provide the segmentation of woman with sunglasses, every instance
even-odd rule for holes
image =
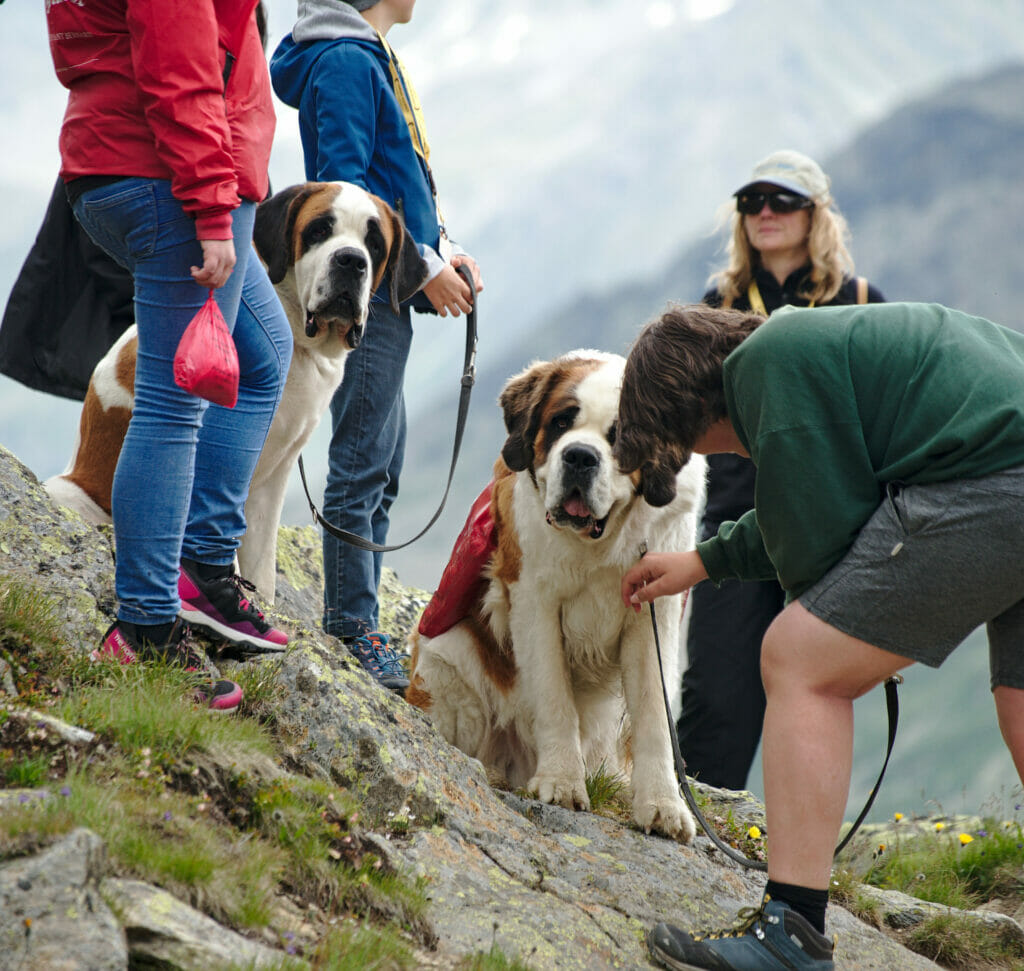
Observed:
[[[736,191],[727,267],[710,278],[713,288],[704,295],[704,303],[716,307],[732,307],[766,316],[784,305],[810,307],[885,301],[881,293],[863,278],[855,278],[853,261],[847,248],[848,228],[832,199],[829,179],[815,161],[797,151],[785,150],[773,153],[756,165],[749,180]],[[743,789],[761,736],[765,699],[760,674],[760,648],[766,629],[784,605],[784,592],[777,581],[729,581],[717,587],[707,583],[694,587],[687,644],[688,666],[683,678],[679,741],[689,774],[708,784],[730,789]],[[709,455],[708,495],[701,528],[703,540],[716,535],[721,523],[737,520],[754,505],[754,467],[750,460],[731,453]]]

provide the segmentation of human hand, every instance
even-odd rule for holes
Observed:
[[[461,312],[469,313],[472,308],[470,287],[451,264],[447,264],[438,274],[424,285],[422,289],[436,311],[440,316],[445,317],[450,313],[457,318]]]
[[[204,262],[202,268],[193,266],[189,269],[195,282],[208,289],[215,289],[225,285],[236,263],[236,258],[233,239],[222,240],[204,239],[199,241],[202,248]]]
[[[476,291],[479,293],[484,287],[481,274],[477,263],[472,257],[464,253],[461,253],[452,255],[451,262],[452,266],[457,267],[464,266],[468,267],[471,273]]]
[[[624,604],[639,613],[642,603],[653,601],[656,597],[680,593],[706,578],[708,574],[696,550],[678,553],[649,553],[628,570],[621,580],[621,595]]]

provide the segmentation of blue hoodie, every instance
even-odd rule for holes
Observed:
[[[298,110],[307,181],[349,181],[382,198],[401,214],[429,269],[428,279],[439,273],[444,264],[438,252],[440,229],[426,165],[414,149],[408,126],[393,90],[387,55],[371,25],[348,4],[337,0],[299,0],[296,27],[279,44],[269,63],[274,91],[283,102]]]

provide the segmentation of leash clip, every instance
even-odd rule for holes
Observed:
[[[643,558],[648,551],[648,545],[646,540],[642,540],[638,548],[638,552],[639,558]]]

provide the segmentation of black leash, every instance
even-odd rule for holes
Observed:
[[[715,846],[736,862],[748,868],[760,871],[767,871],[767,864],[763,861],[753,860],[724,842],[714,831],[703,815],[687,781],[685,761],[680,751],[676,729],[671,712],[671,706],[664,678],[659,636],[653,600],[649,605],[656,649],[663,690],[663,697],[677,775],[684,798],[697,821]],[[885,687],[888,718],[888,738],[886,755],[876,782],[862,810],[851,828],[834,850],[834,859],[843,850],[865,819],[879,791],[892,752],[898,725],[898,699],[897,686],[904,679],[899,675],[895,675],[886,680]]]
[[[421,531],[405,542],[393,545],[380,545],[351,532],[337,527],[325,520],[310,496],[301,453],[298,459],[298,466],[303,487],[314,521],[320,525],[330,534],[348,544],[367,551],[378,552],[390,552],[406,547],[422,537],[438,519],[444,508],[453,478],[460,450],[469,408],[471,392],[475,379],[475,362],[477,342],[477,293],[470,269],[464,263],[456,268],[468,284],[471,292],[471,310],[466,316],[466,336],[464,362],[452,457],[447,481],[439,507]]]

